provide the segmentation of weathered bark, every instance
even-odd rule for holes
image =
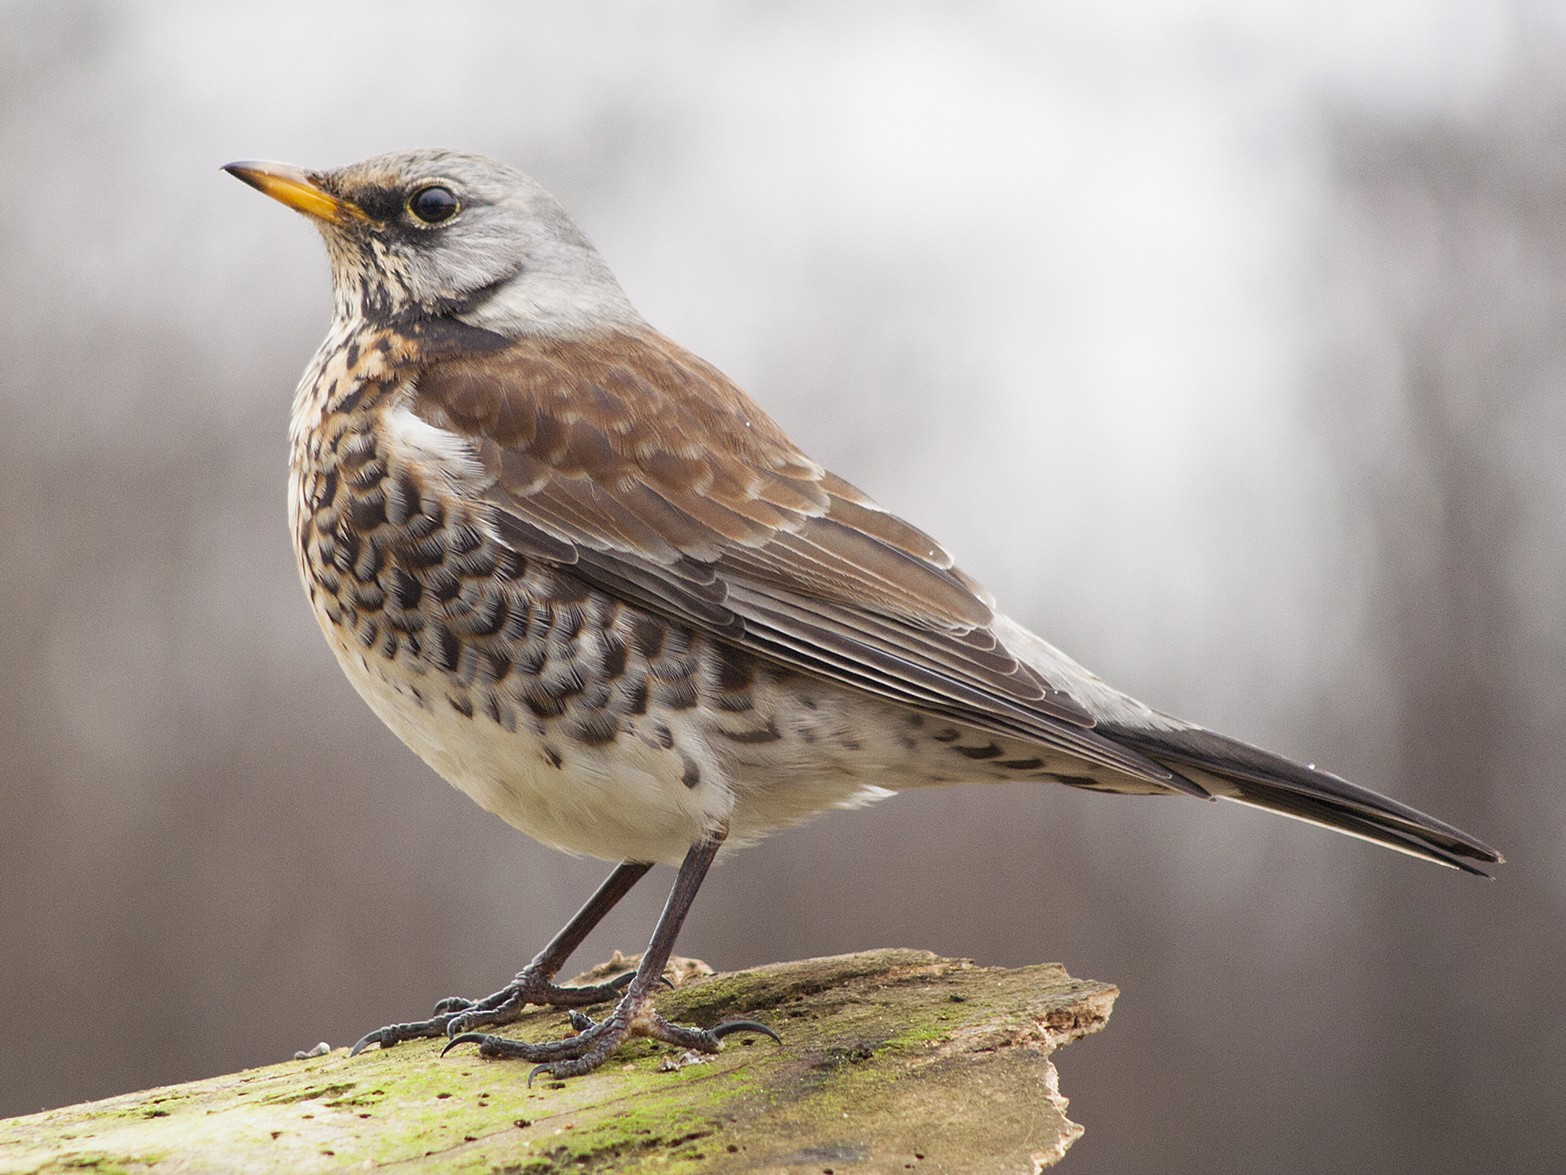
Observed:
[[[680,986],[659,996],[660,1011],[675,1021],[709,1024],[735,1016],[760,1019],[778,1029],[786,1043],[736,1036],[713,1058],[680,1057],[667,1047],[638,1041],[593,1075],[566,1082],[525,1082],[527,1065],[479,1060],[467,1046],[439,1059],[440,1042],[418,1042],[349,1059],[344,1051],[0,1122],[0,1173],[164,1170],[170,1172],[323,1171],[397,1164],[400,1170],[454,1172],[664,1172],[1033,1171],[1056,1162],[1083,1129],[1067,1119],[1050,1053],[1104,1025],[1117,992],[1108,985],[1073,979],[1056,964],[997,970],[910,950],[882,950],[714,975],[687,963]],[[507,1034],[545,1040],[566,1030],[561,1013],[537,1009]]]

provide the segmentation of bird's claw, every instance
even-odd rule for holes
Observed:
[[[577,1036],[540,1043],[517,1041],[489,1034],[470,1032],[454,1037],[442,1051],[443,1056],[460,1043],[477,1044],[480,1057],[495,1059],[517,1059],[536,1062],[527,1079],[529,1085],[542,1073],[557,1079],[583,1075],[599,1067],[627,1038],[642,1036],[696,1052],[713,1053],[720,1051],[724,1037],[746,1032],[764,1035],[781,1045],[781,1038],[774,1030],[756,1021],[740,1019],[725,1021],[709,1029],[674,1025],[649,1009],[640,1012],[626,1000],[604,1021],[595,1021],[579,1011],[570,1012],[570,1023]]]
[[[516,1021],[527,1004],[573,1008],[607,1002],[620,997],[636,974],[632,970],[605,983],[579,986],[560,986],[538,972],[524,969],[506,986],[484,998],[447,997],[437,1002],[430,1019],[389,1025],[366,1034],[350,1049],[350,1056],[355,1056],[374,1044],[386,1049],[407,1041],[444,1036],[454,1039],[479,1029],[497,1027]],[[673,987],[666,977],[662,981]]]
[[[445,1028],[443,1017],[437,1017],[430,1020],[394,1024],[385,1026],[364,1035],[350,1048],[349,1057],[356,1056],[373,1044],[383,1049],[388,1049],[407,1041],[443,1035]]]
[[[719,1040],[727,1036],[742,1032],[752,1032],[767,1036],[780,1046],[783,1042],[780,1035],[766,1025],[750,1020],[737,1019],[723,1022],[707,1030],[710,1035]]]
[[[479,1033],[465,1033],[454,1037],[443,1047],[440,1056],[443,1057],[458,1045],[466,1043],[474,1043],[481,1044],[490,1038],[487,1034]]]

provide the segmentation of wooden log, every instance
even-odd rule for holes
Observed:
[[[1083,1129],[1067,1119],[1051,1056],[1055,1049],[1103,1027],[1118,992],[1106,984],[1073,979],[1057,964],[1000,970],[911,950],[879,950],[715,975],[695,961],[675,960],[676,989],[660,994],[659,1010],[676,1022],[710,1024],[731,1017],[757,1018],[780,1031],[782,1047],[762,1037],[730,1036],[720,1055],[700,1058],[642,1040],[629,1045],[598,1072],[566,1082],[526,1081],[528,1065],[480,1060],[467,1045],[438,1058],[441,1042],[417,1042],[349,1058],[344,1051],[0,1121],[0,1173],[143,1171],[205,1173],[364,1170],[392,1164],[409,1172],[765,1172],[1036,1171],[1059,1160]],[[538,1008],[506,1032],[521,1039],[547,1040],[567,1031],[561,1012]],[[635,963],[619,957],[594,972],[615,973]]]

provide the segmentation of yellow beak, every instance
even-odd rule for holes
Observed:
[[[303,169],[284,164],[256,161],[240,161],[223,166],[223,170],[287,206],[317,219],[339,225],[370,221],[369,217],[357,205],[327,192],[315,183]]]

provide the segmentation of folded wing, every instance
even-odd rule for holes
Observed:
[[[584,339],[527,339],[491,351],[430,361],[414,375],[418,415],[469,440],[485,472],[502,535],[522,553],[564,564],[604,589],[768,659],[995,733],[1034,741],[1143,780],[1205,794],[1166,767],[1095,732],[1095,718],[1063,688],[1014,655],[994,633],[991,601],[939,545],[803,455],[767,415],[715,369],[650,329]]]

